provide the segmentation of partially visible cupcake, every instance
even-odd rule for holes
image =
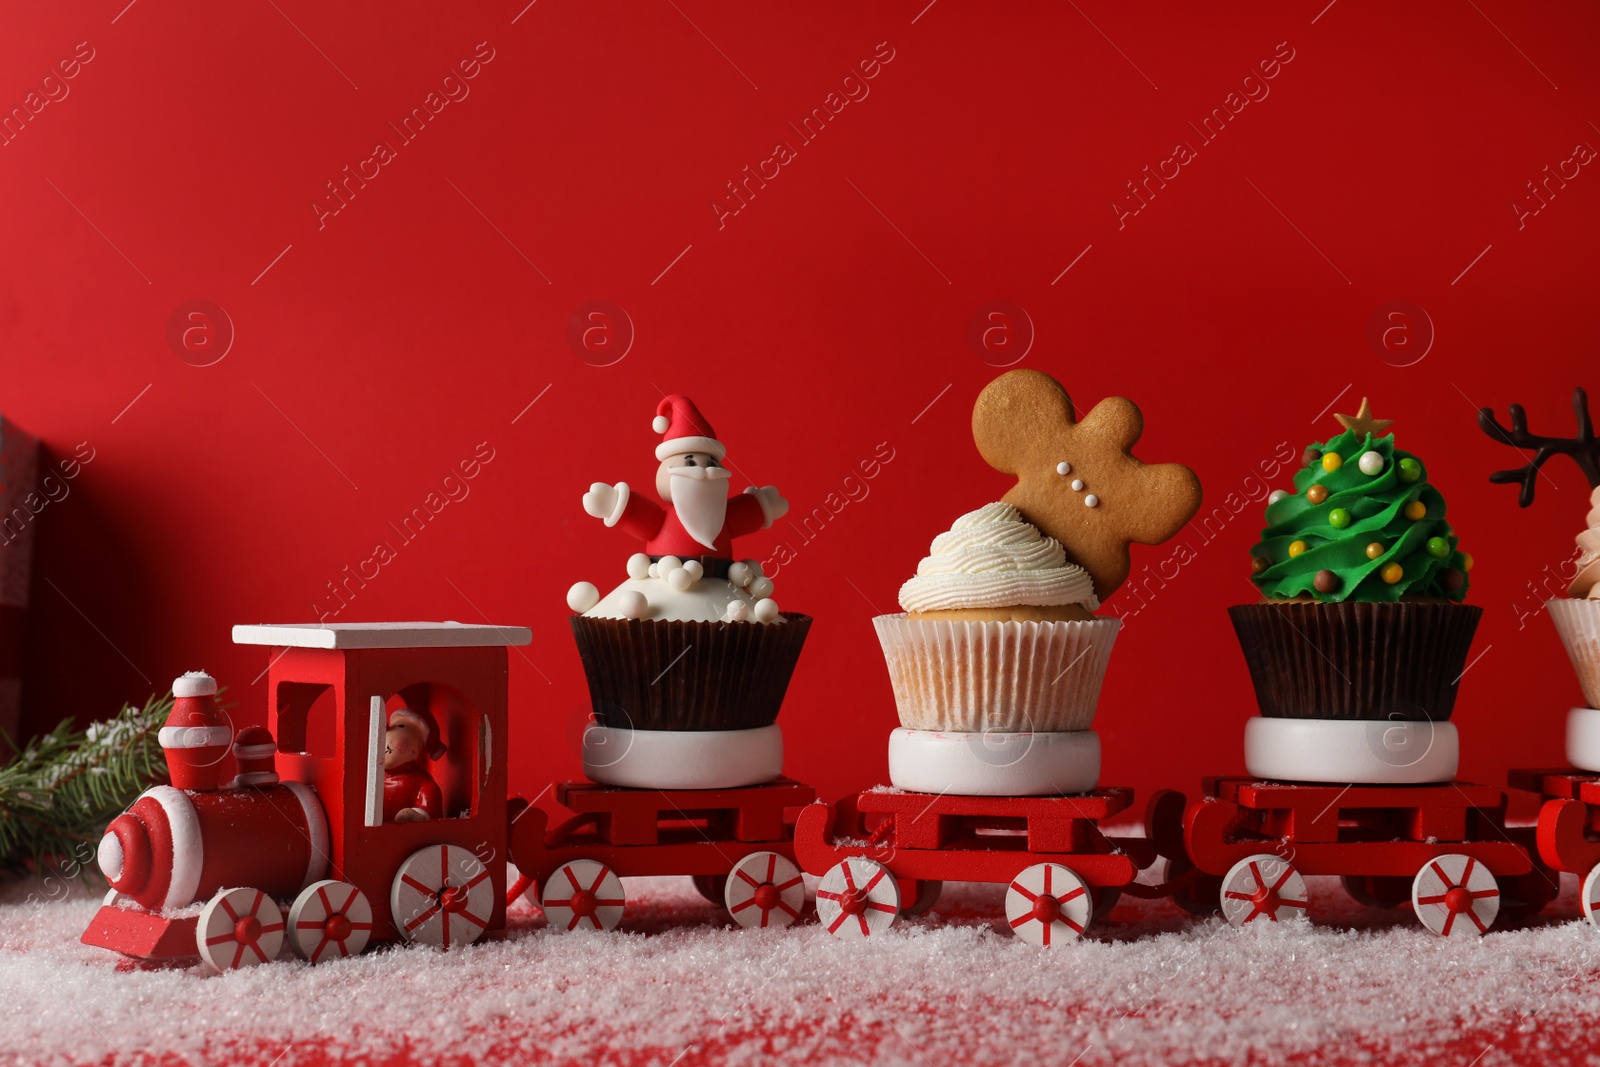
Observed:
[[[1600,486],[1592,489],[1586,529],[1579,533],[1576,540],[1580,550],[1576,562],[1576,575],[1568,590],[1568,596],[1551,598],[1545,605],[1560,634],[1588,706],[1570,709],[1567,725],[1566,752],[1568,760],[1575,768],[1600,773]]]
[[[664,437],[656,449],[658,503],[634,493],[627,482],[593,484],[583,498],[586,512],[645,541],[645,551],[629,557],[626,579],[603,597],[592,583],[578,582],[568,593],[572,627],[589,686],[594,720],[582,739],[585,774],[603,784],[652,788],[727,788],[767,782],[782,772],[783,745],[776,718],[811,622],[810,616],[779,611],[772,583],[754,559],[734,560],[733,539],[765,528],[787,511],[787,503],[773,487],[752,487],[729,498],[724,446],[689,399],[675,394],[662,400],[651,428]]]
[[[1338,415],[1345,432],[1307,448],[1292,494],[1280,490],[1270,495],[1260,542],[1251,550],[1252,580],[1265,598],[1261,604],[1235,606],[1229,611],[1252,678],[1261,715],[1246,726],[1246,761],[1249,772],[1266,778],[1336,782],[1401,783],[1449,780],[1458,768],[1458,742],[1450,718],[1481,608],[1463,605],[1471,565],[1446,517],[1446,505],[1419,458],[1397,448],[1387,420],[1373,419],[1365,398],[1357,416]]]
[[[1589,707],[1571,708],[1567,725],[1567,759],[1577,768],[1600,773],[1600,441],[1595,434],[1586,391],[1579,386],[1573,390],[1572,401],[1577,433],[1570,439],[1530,433],[1526,410],[1516,403],[1509,405],[1510,425],[1501,425],[1492,407],[1481,408],[1478,415],[1479,426],[1495,442],[1523,450],[1524,465],[1490,474],[1491,483],[1520,485],[1519,506],[1527,509],[1533,502],[1546,460],[1565,455],[1581,469],[1592,491],[1585,529],[1576,536],[1579,551],[1573,561],[1574,576],[1565,596],[1548,599],[1545,606],[1559,632]]]
[[[1547,603],[1547,608],[1560,634],[1590,709],[1600,709],[1600,486],[1591,491],[1586,529],[1578,534],[1576,540],[1580,550],[1576,562],[1576,575],[1568,590],[1568,596],[1552,598]],[[1591,755],[1590,761],[1600,763],[1600,758]]]

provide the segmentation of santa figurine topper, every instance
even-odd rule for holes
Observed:
[[[596,617],[637,619],[656,618],[772,622],[781,616],[771,597],[772,585],[754,560],[735,561],[733,539],[767,528],[786,513],[789,505],[774,486],[751,487],[729,496],[730,471],[722,465],[727,449],[692,401],[682,394],[671,394],[660,401],[651,428],[663,438],[654,450],[658,466],[654,485],[660,503],[635,492],[627,482],[594,482],[583,496],[583,509],[609,527],[617,527],[644,542],[644,550],[628,561],[629,580],[602,599],[596,586],[582,581],[569,591],[568,602],[573,611]]]
[[[412,822],[441,817],[443,808],[441,791],[426,767],[427,761],[441,758],[447,750],[440,740],[436,719],[425,709],[414,709],[403,706],[390,711],[385,739],[383,817],[385,822]]]

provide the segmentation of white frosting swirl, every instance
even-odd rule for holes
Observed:
[[[1061,545],[1024,520],[1014,506],[997,501],[959,517],[950,530],[935,537],[929,555],[918,564],[917,575],[906,582],[899,591],[899,603],[906,612],[959,609],[1079,604],[1092,611],[1099,607],[1090,576],[1083,568],[1067,562]]]

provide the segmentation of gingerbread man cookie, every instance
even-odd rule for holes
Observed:
[[[990,466],[1019,480],[1002,499],[1017,508],[1028,521],[1061,543],[1068,557],[1091,575],[1097,597],[1103,602],[1125,581],[1131,568],[1129,543],[1158,544],[1174,536],[1197,512],[1201,499],[1200,481],[1193,471],[1178,463],[1145,464],[1130,452],[1142,433],[1143,419],[1137,405],[1123,397],[1105,398],[1078,422],[1070,396],[1056,380],[1039,371],[1018,369],[994,379],[979,395],[973,413],[973,435],[980,454]]]

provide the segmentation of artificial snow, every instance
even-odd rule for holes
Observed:
[[[1574,878],[1535,924],[1470,940],[1444,940],[1423,930],[1406,911],[1378,912],[1351,903],[1334,879],[1309,878],[1314,923],[1232,929],[1219,919],[1196,919],[1163,902],[1124,901],[1082,941],[1044,950],[1005,933],[999,886],[948,886],[935,911],[866,941],[835,939],[813,924],[768,931],[735,929],[683,879],[627,880],[628,914],[618,933],[557,933],[524,901],[513,907],[506,937],[449,953],[403,946],[313,966],[292,959],[218,976],[200,968],[139,971],[77,940],[99,902],[88,889],[66,890],[59,881],[12,884],[0,896],[0,1063],[445,1063],[631,1065],[883,1064],[948,1067],[1019,1062],[1136,1065],[1177,1062],[1346,1064],[1390,1061],[1477,1064],[1580,1061],[1589,1056],[1587,1031],[1600,1014],[1600,932],[1578,918]]]

